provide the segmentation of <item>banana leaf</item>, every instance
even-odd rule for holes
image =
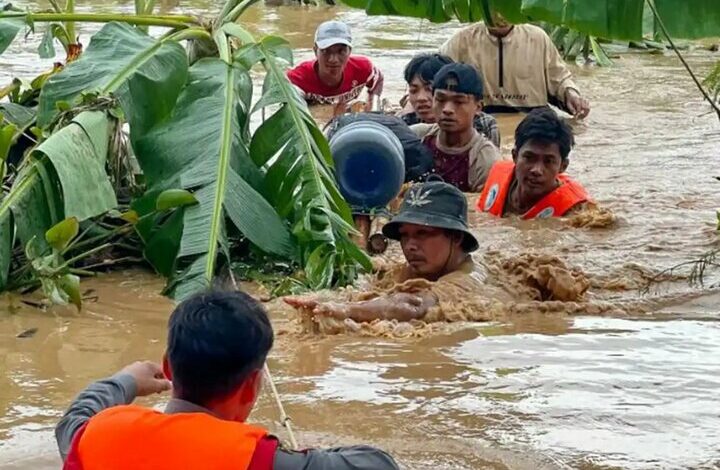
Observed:
[[[132,129],[133,142],[157,123],[168,117],[186,80],[188,64],[185,50],[174,40],[152,38],[136,28],[123,23],[109,23],[93,36],[87,49],[78,60],[71,63],[60,72],[50,77],[44,86],[40,95],[38,111],[38,126],[44,127],[51,123],[57,113],[58,102],[66,102],[72,105],[79,103],[83,94],[96,93],[103,95],[113,93],[118,97]]]
[[[5,18],[0,20],[0,54],[2,54],[12,42],[18,33],[25,25],[24,21],[19,18]]]
[[[215,275],[219,251],[228,258],[226,219],[255,245],[263,251],[291,258],[295,256],[295,243],[286,224],[282,221],[271,204],[246,180],[263,177],[250,158],[242,135],[247,125],[252,89],[252,85],[248,70],[238,65],[229,65],[216,57],[198,60],[190,69],[187,85],[182,91],[170,118],[152,130],[137,142],[136,154],[147,179],[149,190],[157,192],[165,189],[180,188],[192,191],[199,204],[184,209],[182,234],[177,255],[178,266],[187,267],[170,281],[168,292],[175,297],[181,299],[207,286]],[[167,229],[177,231],[177,225]],[[248,177],[253,171],[257,174]]]
[[[9,272],[11,262],[13,243],[13,230],[12,217],[8,216],[0,220],[0,291],[1,293],[7,286]]]
[[[23,129],[30,125],[35,119],[35,113],[33,109],[14,103],[6,102],[4,103],[0,103],[0,115],[2,115],[3,119],[14,124],[18,129]]]
[[[33,150],[21,169],[10,191],[0,202],[0,224],[7,224],[11,211],[18,238],[24,244],[37,237],[38,246],[43,250],[48,248],[44,233],[58,222],[70,216],[82,220],[104,213],[117,205],[114,192],[105,171],[105,162],[109,132],[108,121],[104,114],[98,111],[81,113],[69,124],[58,131]]]
[[[720,36],[720,0],[654,0],[660,17],[670,33],[674,37],[688,39],[694,39]]]
[[[492,8],[501,13],[509,20],[516,23],[527,21],[544,21],[557,25],[566,25],[585,34],[611,39],[640,40],[643,33],[643,12],[649,8],[643,0],[424,0],[341,0],[351,7],[364,9],[370,15],[393,15],[425,18],[435,22],[443,22],[455,18],[463,22],[479,21],[479,15],[470,13],[482,11],[483,4],[489,1]],[[690,39],[720,36],[720,5],[717,0],[653,0],[661,17],[674,37]]]
[[[63,213],[65,217],[74,217],[81,221],[104,213],[117,206],[115,193],[107,175],[105,167],[110,131],[110,125],[105,113],[98,111],[80,113],[69,125],[54,134],[35,149],[32,153],[39,159],[44,155],[52,166],[58,177],[62,192]]]
[[[280,38],[270,36],[257,43],[241,49],[235,59],[247,65],[260,58],[266,71],[262,97],[255,106],[255,112],[266,108],[277,109],[254,133],[250,146],[250,153],[255,163],[266,169],[265,189],[270,200],[282,216],[291,219],[294,232],[302,248],[302,260],[308,281],[313,288],[326,288],[335,283],[343,283],[353,279],[358,265],[370,269],[369,259],[349,239],[352,217],[348,206],[338,191],[333,169],[333,162],[328,144],[309,112],[305,102],[294,87],[287,81],[283,61],[291,64],[292,52],[288,43]]]

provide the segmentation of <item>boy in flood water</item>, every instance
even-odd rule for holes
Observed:
[[[448,183],[465,192],[481,192],[491,166],[501,158],[498,148],[474,127],[475,116],[482,110],[483,87],[481,79],[474,67],[464,64],[451,63],[443,66],[433,78],[433,100],[432,107],[435,119],[435,124],[416,124],[411,127],[433,155],[434,173],[438,174]]]
[[[434,313],[441,314],[442,310],[459,299],[470,296],[483,288],[483,277],[476,274],[476,267],[470,254],[479,248],[476,237],[467,228],[467,201],[463,193],[453,186],[431,178],[428,182],[415,185],[407,191],[399,212],[382,230],[388,238],[399,241],[406,262],[387,272],[382,280],[384,284],[399,286],[398,291],[381,294],[367,292],[369,299],[345,302],[323,302],[312,296],[284,298],[285,303],[318,317],[329,317],[340,321],[348,319],[358,322],[372,322],[376,320],[389,320],[406,321],[424,319]]]
[[[512,152],[513,160],[496,162],[490,171],[484,188],[476,203],[477,210],[501,217],[512,214],[517,215],[524,219],[562,217],[586,207],[592,200],[581,184],[564,174],[569,164],[569,155],[574,143],[572,128],[550,108],[538,108],[529,113],[518,126],[515,133],[515,146]]]
[[[367,89],[368,95],[364,111],[371,111],[376,100],[378,100],[383,90],[383,74],[367,57],[352,54],[352,35],[348,25],[340,21],[328,21],[319,25],[316,31],[314,49],[316,59],[302,62],[287,72],[288,80],[299,89],[308,104],[333,104],[340,107],[338,113],[344,112],[346,104],[360,97],[363,89]]]
[[[359,446],[319,450],[289,451],[279,446],[278,440],[261,427],[245,423],[263,387],[265,362],[274,340],[274,334],[265,309],[256,300],[241,292],[211,292],[195,295],[178,305],[169,320],[167,349],[162,366],[147,361],[134,363],[112,377],[93,383],[77,397],[56,427],[56,437],[66,470],[166,470],[189,469],[238,470],[397,470],[398,466],[388,454],[370,447]],[[171,390],[172,397],[162,412],[132,404],[135,398]]]

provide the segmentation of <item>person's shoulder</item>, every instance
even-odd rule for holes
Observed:
[[[439,128],[438,124],[419,123],[409,126],[412,131],[421,139],[423,139],[438,132]]]
[[[480,153],[486,155],[491,154],[496,156],[495,160],[498,160],[500,154],[499,150],[483,133],[476,130],[476,134],[473,140],[473,148],[475,152]]]
[[[469,35],[482,34],[487,32],[487,27],[484,22],[476,22],[478,23],[471,24],[464,27],[455,33],[455,35],[464,35],[462,36]]]
[[[300,63],[292,68],[288,69],[287,73],[288,77],[292,78],[307,79],[314,77],[315,73],[314,66],[316,60],[307,60]]]
[[[540,38],[544,40],[550,39],[548,34],[541,27],[531,24],[525,23],[527,24],[520,24],[515,27],[526,36],[530,38]]]
[[[351,55],[348,60],[347,66],[352,67],[358,70],[370,72],[374,67],[374,65],[370,58],[362,55]]]

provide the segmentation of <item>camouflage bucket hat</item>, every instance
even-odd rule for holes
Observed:
[[[465,195],[457,188],[442,181],[430,180],[421,184],[417,184],[410,188],[406,194],[399,212],[382,230],[385,236],[394,240],[400,240],[399,228],[403,224],[414,224],[457,231],[464,234],[462,245],[464,250],[469,253],[478,249],[479,245],[476,238],[468,229],[467,218],[468,207]]]

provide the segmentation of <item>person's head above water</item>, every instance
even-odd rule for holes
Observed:
[[[517,127],[515,133],[515,146],[512,153],[515,164],[515,175],[519,185],[524,194],[538,198],[547,194],[556,188],[558,174],[563,172],[567,169],[569,162],[569,155],[574,143],[572,128],[549,107],[535,109],[530,112]]]
[[[404,73],[404,78],[408,85],[408,98],[411,105],[418,116],[423,122],[430,123],[436,122],[433,106],[433,95],[432,84],[435,76],[443,66],[453,63],[453,60],[447,56],[435,53],[423,53],[412,58],[405,68]]]
[[[163,361],[163,369],[166,376],[173,382],[173,396],[206,408],[222,419],[241,422],[246,420],[255,403],[263,384],[263,367],[274,340],[273,331],[265,310],[256,300],[241,291],[199,293],[179,304],[173,312],[169,320],[167,351]]]
[[[314,50],[317,60],[318,74],[320,79],[328,86],[339,86],[342,80],[344,70],[346,66],[352,50],[352,38],[351,31],[348,25],[340,21],[328,21],[319,25],[316,31],[315,36]]]
[[[455,187],[442,181],[439,177],[431,177],[427,182],[415,185],[408,190],[398,213],[383,229],[384,235],[391,239],[399,240],[407,263],[415,274],[432,281],[457,269],[467,258],[468,254],[478,249],[478,243],[474,235],[469,231],[467,223],[467,201],[463,193]]]
[[[476,69],[470,65],[459,63],[452,63],[442,67],[433,78],[433,110],[440,129],[447,133],[461,133],[474,129],[473,124],[475,116],[482,108],[483,86],[482,79]]]
[[[514,26],[506,20],[504,16],[500,13],[496,11],[492,11],[492,20],[493,25],[488,27],[488,31],[494,36],[499,37],[503,37],[507,36]]]

